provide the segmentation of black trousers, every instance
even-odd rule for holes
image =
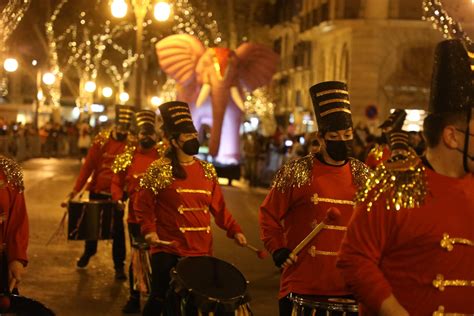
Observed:
[[[177,315],[172,311],[174,308],[174,299],[168,300],[167,296],[170,286],[171,277],[170,276],[170,272],[177,264],[180,257],[178,256],[162,252],[152,254],[151,259],[152,272],[151,281],[151,291],[148,300],[145,305],[143,311],[143,316],[154,316],[167,315]]]
[[[286,297],[279,300],[279,316],[290,316],[292,315],[293,303],[291,300]],[[317,310],[316,314],[312,314],[312,310],[308,307],[302,314],[298,314],[298,316],[310,316],[314,315],[319,316],[326,316],[326,311],[322,310]],[[342,316],[344,312],[339,312],[333,311],[332,313],[331,311],[331,316]],[[349,312],[345,314],[348,316],[356,316],[358,315],[357,311],[356,313],[349,313]],[[346,298],[350,298],[348,297],[343,297]]]
[[[129,267],[129,276],[130,294],[130,298],[137,299],[141,298],[140,297],[140,292],[136,290],[134,290],[134,280],[133,267],[133,263],[131,259]],[[128,228],[130,241],[130,245],[132,245],[132,240],[137,238],[141,236],[140,228],[139,224],[132,223],[128,223]]]
[[[113,235],[112,254],[114,265],[115,270],[123,269],[126,255],[125,241],[124,222],[123,223],[124,211],[122,210],[116,210],[114,220],[113,231]],[[97,253],[98,240],[86,240],[85,245],[84,255],[91,257]],[[104,194],[89,192],[89,200],[106,200],[110,199],[110,196]]]

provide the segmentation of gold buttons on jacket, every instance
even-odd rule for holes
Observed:
[[[211,226],[207,226],[205,227],[181,227],[179,228],[182,233],[191,232],[201,232],[205,231],[206,233],[210,233]]]
[[[474,280],[445,280],[443,275],[439,273],[436,277],[436,279],[432,281],[433,286],[441,291],[445,291],[445,287],[474,287]]]
[[[441,247],[446,249],[447,251],[451,251],[455,248],[454,247],[455,244],[459,244],[469,246],[474,246],[474,241],[468,240],[470,239],[460,238],[451,238],[448,233],[444,233],[443,236],[442,240],[440,242]]]
[[[316,205],[320,203],[321,202],[331,203],[335,204],[350,205],[354,206],[355,205],[354,201],[348,200],[344,200],[328,198],[319,197],[319,196],[316,192],[311,199],[312,202]]]
[[[332,256],[337,256],[338,253],[336,252],[325,251],[317,250],[315,246],[311,246],[309,250],[308,248],[308,253],[313,257],[317,256],[315,255]]]
[[[192,212],[203,211],[204,213],[208,213],[209,209],[208,206],[200,207],[191,208],[187,208],[182,205],[181,204],[178,208],[178,212],[181,214],[184,214],[184,212]]]
[[[473,314],[469,314],[455,313],[445,312],[445,310],[444,306],[439,306],[437,311],[436,311],[431,315],[436,316],[469,316]]]

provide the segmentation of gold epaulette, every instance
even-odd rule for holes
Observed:
[[[385,145],[381,144],[375,144],[375,145],[370,151],[368,155],[371,156],[372,156],[378,161],[380,161],[383,157]]]
[[[413,208],[418,207],[424,203],[427,191],[427,184],[425,170],[421,160],[412,149],[409,154],[405,159],[396,161],[387,161],[378,166],[371,175],[364,186],[358,192],[356,196],[356,202],[363,202],[367,203],[367,211],[370,211],[374,203],[384,194],[387,210],[399,210],[402,208]]]
[[[172,161],[164,157],[154,161],[148,168],[144,175],[140,181],[140,188],[150,189],[156,194],[161,190],[169,186],[174,181],[171,162]]]
[[[356,186],[358,188],[362,188],[369,178],[370,178],[371,172],[370,168],[365,164],[357,159],[351,157],[349,161],[350,165],[351,171],[353,178],[353,182]]]
[[[24,190],[23,173],[21,168],[19,164],[13,160],[6,157],[0,155],[0,169],[5,175],[8,183],[17,189],[21,192]]]
[[[161,141],[157,143],[155,147],[157,152],[159,156],[159,157],[163,157],[167,151],[169,147],[167,144],[162,141]]]
[[[205,176],[208,180],[215,181],[218,179],[216,170],[214,166],[210,163],[205,161],[199,160],[199,162],[203,168]]]
[[[134,155],[136,148],[137,147],[131,144],[127,144],[124,150],[124,152],[116,156],[112,165],[111,170],[116,174],[120,172],[124,171],[131,165]]]
[[[101,131],[95,136],[93,143],[96,144],[100,144],[100,146],[103,146],[109,140],[111,133],[111,129],[105,129]]]
[[[301,187],[310,183],[312,179],[312,170],[315,157],[311,154],[304,157],[291,161],[280,168],[275,176],[273,180],[272,187],[282,192],[290,188]]]

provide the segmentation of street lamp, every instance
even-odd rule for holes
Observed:
[[[4,69],[8,72],[15,72],[18,68],[19,65],[17,60],[14,58],[6,58],[4,62]]]
[[[92,93],[96,90],[96,86],[95,82],[91,81],[87,81],[84,86],[85,91],[91,93]]]
[[[161,98],[157,96],[153,96],[151,99],[151,102],[152,106],[157,107],[163,103],[162,98]]]
[[[113,92],[112,88],[108,87],[104,87],[102,90],[102,95],[106,98],[110,98],[112,96]]]
[[[119,98],[122,104],[126,103],[129,99],[129,94],[126,92],[122,92],[121,94],[120,92]]]
[[[53,73],[47,72],[43,74],[42,79],[43,83],[49,86],[53,85],[54,84],[56,80],[56,76]]]
[[[135,66],[135,100],[137,108],[142,108],[142,72],[143,30],[144,20],[151,3],[151,0],[130,0],[136,20],[136,53],[138,57]],[[171,13],[171,5],[164,1],[160,1],[155,5],[154,12],[155,18],[159,21],[166,21],[169,17]],[[125,16],[128,8],[127,4],[125,0],[113,0],[111,6],[112,16],[119,18]]]

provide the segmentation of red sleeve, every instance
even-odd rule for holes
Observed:
[[[9,216],[6,222],[7,227],[6,236],[6,241],[7,255],[9,262],[16,260],[26,263],[28,259],[27,256],[27,251],[29,236],[29,226],[26,206],[23,193],[21,193],[15,189],[8,187],[8,191],[10,203]]]
[[[220,185],[215,181],[212,195],[212,199],[210,207],[210,211],[213,215],[216,223],[222,229],[227,231],[227,237],[232,238],[238,233],[243,233],[241,228],[232,216],[226,207]]]
[[[137,220],[140,225],[142,234],[146,235],[153,232],[156,232],[155,215],[155,195],[152,190],[148,189],[141,189],[136,195],[133,206]]]
[[[274,188],[273,188],[265,199],[259,210],[259,217],[260,235],[266,249],[271,253],[280,248],[287,247],[287,244],[284,235],[284,229],[281,222],[288,210],[291,191],[289,189],[284,193],[281,192]]]
[[[80,192],[86,183],[88,179],[93,172],[96,167],[99,166],[102,150],[100,143],[96,143],[90,148],[86,157],[85,161],[80,170],[80,172],[74,187],[74,191]]]
[[[125,185],[126,171],[122,171],[113,175],[111,183],[111,189],[112,199],[113,201],[117,201],[122,200],[124,191],[123,190],[123,189]]]
[[[384,250],[388,248],[390,233],[392,225],[395,221],[396,212],[386,210],[385,206],[385,202],[381,197],[373,206],[369,213],[365,204],[358,205],[349,224],[348,229],[341,246],[337,266],[342,273],[348,288],[364,306],[373,312],[379,312],[382,302],[392,294],[391,286],[380,269],[379,266]]]

